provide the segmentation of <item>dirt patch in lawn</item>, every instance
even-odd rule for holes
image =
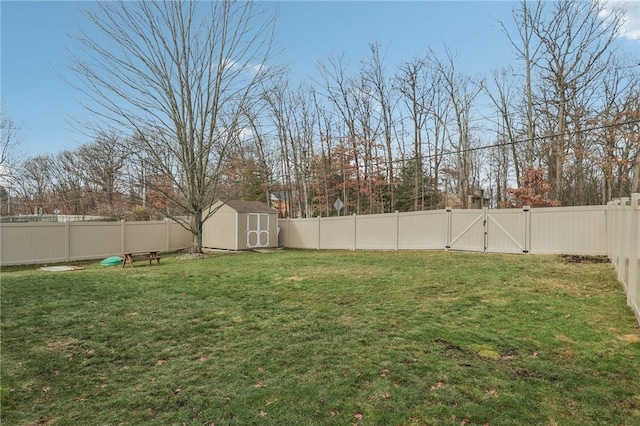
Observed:
[[[71,347],[75,346],[79,343],[78,339],[70,337],[60,339],[52,340],[46,343],[45,348],[52,351],[64,351]]]
[[[605,256],[597,256],[575,255],[566,255],[559,255],[565,263],[608,263],[610,260]]]

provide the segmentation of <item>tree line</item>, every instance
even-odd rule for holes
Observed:
[[[77,87],[86,97],[86,105],[109,125],[93,131],[93,140],[71,151],[28,157],[12,167],[11,182],[2,191],[4,214],[11,194],[13,213],[56,210],[71,214],[94,214],[115,218],[172,217],[193,231],[195,250],[208,207],[216,198],[261,200],[279,207],[284,217],[336,216],[334,204],[339,198],[344,206],[339,214],[366,214],[470,206],[471,197],[487,197],[491,206],[600,204],[640,190],[640,71],[639,56],[623,52],[617,43],[624,15],[618,10],[605,10],[605,3],[563,0],[556,2],[521,2],[513,9],[512,22],[502,22],[505,43],[512,45],[514,63],[487,76],[470,75],[459,69],[455,53],[445,47],[443,55],[428,47],[423,54],[393,65],[386,62],[384,45],[373,41],[362,58],[349,58],[336,53],[317,61],[317,79],[294,85],[285,68],[273,62],[274,16],[254,2],[104,3],[86,17],[101,36],[81,34],[76,38],[79,49],[72,66],[78,76]]]

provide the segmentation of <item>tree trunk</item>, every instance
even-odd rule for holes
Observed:
[[[193,237],[192,246],[192,253],[202,253],[202,241],[203,219],[203,214],[202,210],[196,210],[193,215],[192,224],[192,239]]]

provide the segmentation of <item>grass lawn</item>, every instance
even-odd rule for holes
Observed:
[[[368,252],[287,250],[270,253],[238,253],[191,260],[169,255],[158,265],[141,264],[135,268],[101,267],[97,261],[83,264],[85,269],[71,272],[43,272],[34,267],[3,268],[1,279],[1,409],[3,425],[305,425],[640,425],[640,334],[611,264],[567,263],[558,256],[493,255],[446,252]]]

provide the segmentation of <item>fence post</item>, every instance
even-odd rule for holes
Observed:
[[[606,215],[605,221],[607,241],[607,256],[611,261],[611,249],[612,237],[611,239],[612,233],[612,226],[611,200],[607,204],[607,209],[605,213]]]
[[[488,237],[488,210],[487,206],[482,208],[483,212],[483,228],[484,238],[483,249],[483,253],[487,253],[488,251],[488,242],[489,244]]]
[[[524,242],[523,253],[528,254],[530,253],[531,247],[531,214],[530,210],[531,210],[530,206],[523,206],[524,220]]]
[[[69,262],[70,260],[70,224],[69,220],[64,222],[65,230],[65,239],[64,244],[65,256],[65,262]]]
[[[168,252],[171,250],[170,225],[170,220],[165,218],[166,226],[166,252]]]
[[[396,227],[395,225],[395,251],[398,251],[399,247],[399,212],[397,209],[395,212]]]
[[[619,205],[620,207],[620,199],[616,199],[612,201],[612,227],[611,231],[613,235],[612,234],[611,250],[612,256],[611,260],[615,268],[618,279],[620,279],[619,271],[620,265],[619,266],[620,245],[620,240],[619,236],[621,227],[620,228],[620,223],[621,219]]]
[[[448,251],[451,247],[451,241],[452,219],[452,211],[451,207],[446,207],[447,219],[446,241],[446,243],[445,250]]]
[[[317,218],[317,225],[318,223],[317,230],[317,250],[320,250],[321,248],[321,218],[319,215]]]
[[[640,315],[640,302],[638,299],[640,292],[640,277],[638,273],[638,262],[640,255],[639,243],[640,239],[640,192],[632,194],[629,214],[631,215],[631,234],[629,256],[628,281],[628,295],[627,299],[628,303],[634,310],[636,315]]]
[[[629,289],[627,262],[631,263],[629,258],[628,260],[630,243],[628,246],[627,241],[623,233],[625,229],[629,232],[631,223],[630,222],[632,217],[631,208],[629,210],[629,215],[626,214],[626,206],[630,203],[630,199],[627,197],[621,197],[619,206],[621,222],[619,224],[619,230],[618,235],[620,243],[619,247],[619,266],[618,275],[619,279],[625,283],[628,293]]]
[[[288,235],[290,231],[291,228],[290,223],[290,217],[287,217],[286,220],[287,228],[285,233],[284,234],[282,242],[282,246],[284,247],[288,247]]]
[[[355,212],[353,215],[353,249],[351,250],[355,251],[357,248],[357,225],[356,220],[357,222],[357,216]]]
[[[126,250],[126,223],[124,219],[122,219],[121,222],[121,253],[123,256]]]

